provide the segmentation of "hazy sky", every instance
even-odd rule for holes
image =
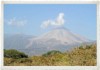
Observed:
[[[11,34],[16,34],[16,33],[20,34],[35,35],[37,36],[49,31],[54,28],[56,27],[60,27],[64,26],[65,27],[71,31],[75,33],[79,34],[89,39],[96,40],[96,5],[94,4],[5,4],[4,7],[4,33]]]

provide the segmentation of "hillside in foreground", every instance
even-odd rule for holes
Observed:
[[[10,54],[10,57],[8,53],[7,56],[4,57],[4,65],[7,66],[95,66],[97,62],[96,61],[97,56],[96,55],[96,45],[94,44],[90,45],[82,46],[72,49],[74,50],[68,51],[67,51],[64,53],[63,53],[59,51],[53,50],[46,53],[40,56],[25,57],[27,56],[23,53],[20,54],[20,53],[17,55],[18,54],[11,56]],[[19,56],[17,58],[14,56]],[[4,54],[5,55],[6,55],[5,51]],[[16,58],[13,58],[14,57]]]

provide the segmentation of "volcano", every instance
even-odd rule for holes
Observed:
[[[91,42],[92,41],[84,37],[77,34],[73,33],[69,30],[65,28],[57,28],[53,30],[52,30],[49,32],[37,37],[30,39],[30,41],[28,45],[27,44],[26,49],[31,49],[36,51],[34,52],[40,51],[41,51],[40,54],[53,50],[58,50],[63,52],[64,51],[69,50],[75,47],[75,46],[79,46],[80,44],[85,43]],[[31,52],[33,53],[34,51]]]

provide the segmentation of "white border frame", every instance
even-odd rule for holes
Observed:
[[[39,0],[35,1],[37,0],[33,1],[2,1],[1,4],[1,10],[2,8],[1,12],[1,16],[0,31],[0,43],[1,51],[0,49],[1,55],[0,61],[1,59],[0,63],[1,61],[1,69],[4,70],[23,70],[21,69],[26,70],[100,70],[100,59],[99,61],[100,57],[99,54],[100,56],[100,51],[99,52],[98,50],[100,50],[100,49],[99,45],[100,46],[99,42],[100,44],[100,35],[99,37],[100,33],[99,30],[100,32],[100,23],[99,25],[100,21],[100,3],[99,5],[100,2],[98,1],[68,1],[62,0],[64,1],[58,0],[59,1],[55,0],[50,0],[52,1],[49,0],[45,1],[47,0],[41,1],[37,1]],[[3,8],[4,10],[3,5],[6,4],[97,4],[97,61],[97,66],[3,66],[3,39],[4,38],[3,35],[4,37],[3,33],[4,35],[3,30],[3,11],[4,13]]]

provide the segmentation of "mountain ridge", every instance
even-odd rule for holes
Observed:
[[[39,36],[31,36],[31,37],[20,35],[23,37],[21,37],[18,35],[10,36],[12,37],[8,38],[5,37],[4,43],[4,47],[5,49],[10,46],[10,50],[11,49],[13,48],[21,51],[24,52],[29,55],[40,55],[49,51],[54,50],[62,51],[63,52],[71,49],[76,47],[77,46],[81,45],[82,44],[87,44],[91,42],[92,42],[92,41],[85,38],[84,37],[74,33],[69,30],[65,28],[57,28],[53,30],[51,30],[51,31]]]

